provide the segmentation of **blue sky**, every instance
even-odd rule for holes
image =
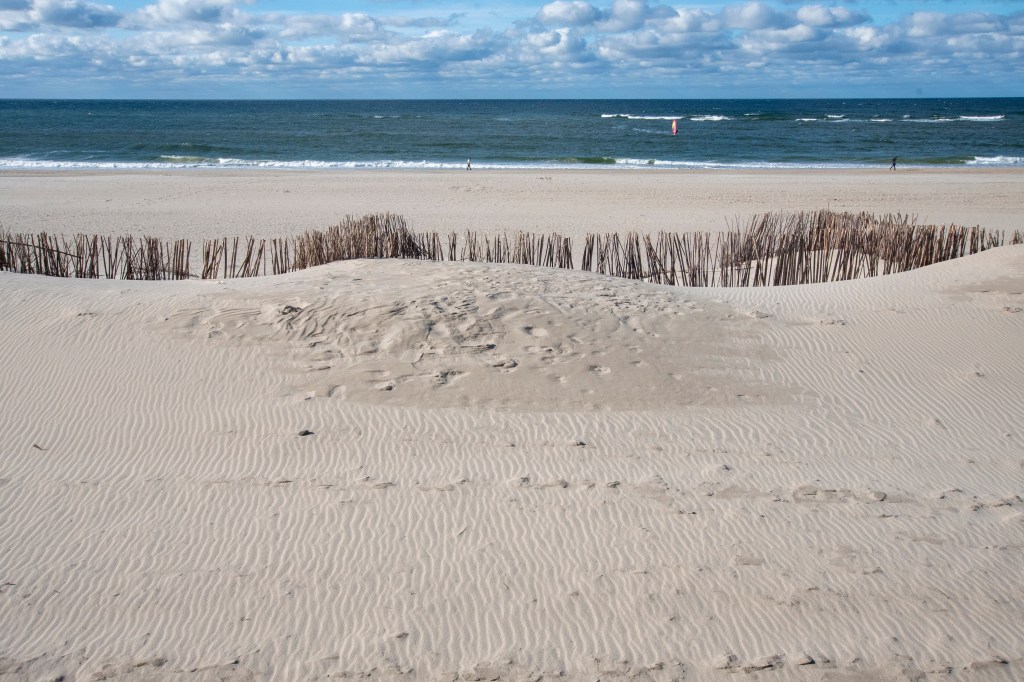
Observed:
[[[756,0],[752,1],[542,0],[376,0],[295,2],[290,0],[0,0],[0,97],[339,98],[601,98],[1024,96],[1024,0]]]

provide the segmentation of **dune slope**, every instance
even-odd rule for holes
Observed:
[[[732,672],[771,679],[1011,679],[1024,675],[1024,246],[1014,246],[887,278],[789,288],[728,290],[661,287],[572,272],[479,264],[355,261],[249,281],[159,283],[60,280],[0,273],[0,376],[0,679],[298,679],[397,675],[434,679],[605,678],[720,679]]]

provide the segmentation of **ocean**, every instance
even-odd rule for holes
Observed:
[[[1024,98],[964,99],[714,100],[536,100],[278,101],[0,100],[0,169],[106,169],[261,168],[288,169],[464,168],[470,157],[475,168],[667,168],[694,169],[887,167],[895,155],[900,166],[1024,167]]]

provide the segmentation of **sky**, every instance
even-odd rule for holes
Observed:
[[[567,98],[948,97],[1024,96],[1024,0],[755,0],[751,1],[569,0],[350,0],[115,0],[0,0],[0,98],[309,98],[338,99]]]

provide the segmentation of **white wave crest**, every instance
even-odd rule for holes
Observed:
[[[973,160],[966,162],[966,165],[1008,166],[1020,165],[1024,164],[1024,157],[1012,156],[998,156],[994,157],[977,157]]]
[[[439,162],[388,160],[364,161],[333,161],[311,160],[284,161],[278,160],[252,160],[232,158],[213,158],[164,156],[162,161],[153,162],[103,161],[63,161],[28,159],[20,157],[0,158],[0,169],[43,170],[155,170],[178,169],[275,169],[279,170],[386,169],[457,169],[466,167],[464,162]]]
[[[189,169],[204,170],[220,169],[253,170],[292,170],[299,172],[306,170],[464,170],[464,162],[409,161],[391,160],[353,161],[326,161],[312,160],[290,161],[252,160],[226,158],[205,160],[197,162],[182,157],[177,161],[145,162],[86,161],[56,161],[9,157],[0,159],[0,169],[15,170],[79,170],[142,171],[179,169],[186,173]],[[595,171],[611,168],[637,170],[652,169],[705,170],[728,169],[853,169],[875,167],[871,164],[839,163],[745,161],[725,162],[714,160],[691,160],[687,161],[641,158],[616,158],[614,164],[594,164],[546,161],[534,162],[474,162],[474,169],[483,170],[566,169]],[[979,167],[1015,167],[1024,165],[1024,156],[994,156],[990,157],[976,157],[963,165]]]
[[[712,122],[733,120],[732,117],[720,115],[699,115],[690,118],[691,121],[698,122]]]
[[[677,120],[686,117],[680,116],[654,116],[644,115],[622,114],[601,114],[601,118],[621,118],[631,120]]]
[[[965,115],[959,116],[959,120],[980,122],[991,121],[995,121],[1002,120],[1006,117],[1003,115],[980,116],[976,115],[972,116]]]

